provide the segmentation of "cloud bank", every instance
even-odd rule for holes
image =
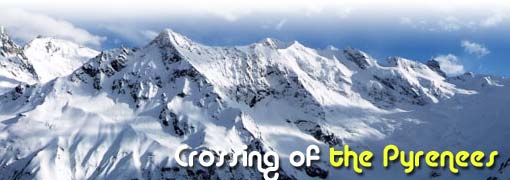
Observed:
[[[143,45],[154,39],[159,33],[153,30],[141,29],[140,28],[135,26],[121,25],[116,24],[114,25],[110,25],[100,26],[104,29],[114,34],[124,41],[130,43],[141,45]],[[116,44],[121,43],[123,42],[116,42]],[[117,39],[113,39],[114,41]]]
[[[496,13],[491,16],[488,17],[480,22],[480,25],[483,27],[492,27],[496,26],[500,24],[504,21],[505,15],[502,13]]]
[[[72,41],[79,44],[96,46],[99,47],[104,39],[106,38],[94,35],[83,29],[76,27],[71,23],[63,20],[56,19],[46,15],[34,13],[18,9],[0,10],[0,25],[5,26],[8,33],[22,40],[28,41],[39,35],[55,37]]]
[[[464,41],[461,41],[461,47],[463,47],[465,52],[475,55],[479,58],[489,54],[490,52],[487,48],[480,44],[466,40],[462,40]]]
[[[446,54],[448,55],[441,55],[434,58],[437,62],[438,61],[442,71],[445,72],[448,76],[452,76],[459,75],[465,72],[464,66],[461,64],[459,60],[455,55],[451,54]]]
[[[466,30],[481,30],[489,28],[493,28],[502,25],[505,21],[508,13],[498,12],[490,13],[486,16],[478,15],[474,15],[458,13],[452,13],[450,12],[435,16],[429,14],[413,17],[400,17],[399,22],[400,24],[416,29],[424,30],[434,32],[452,32]]]

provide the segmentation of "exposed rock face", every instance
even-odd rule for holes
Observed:
[[[426,64],[429,68],[436,72],[443,77],[445,77],[446,79],[446,74],[441,69],[439,62],[433,59],[428,61],[427,60]]]
[[[3,78],[8,79],[12,81],[17,81],[29,83],[36,81],[38,78],[38,76],[34,69],[32,65],[28,60],[24,52],[22,47],[18,46],[8,35],[4,33],[0,33],[0,70],[1,68],[0,74]]]

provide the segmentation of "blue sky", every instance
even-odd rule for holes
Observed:
[[[381,1],[339,1],[318,1],[314,3],[307,1],[283,1],[275,5],[268,1],[258,4],[247,1],[235,4],[230,1],[221,1],[217,4],[210,4],[199,0],[188,3],[173,1],[157,1],[140,4],[128,1],[118,1],[104,6],[100,1],[89,3],[82,2],[65,4],[61,1],[58,7],[38,5],[36,1],[22,1],[26,4],[5,4],[2,17],[11,17],[10,21],[3,18],[0,23],[22,40],[28,40],[36,34],[55,36],[67,39],[99,49],[106,49],[120,46],[139,47],[149,42],[157,33],[165,28],[170,28],[198,42],[209,45],[243,45],[255,42],[267,37],[271,37],[285,41],[296,40],[307,46],[315,48],[324,48],[330,45],[340,48],[349,47],[359,48],[380,60],[390,56],[397,56],[420,61],[436,58],[442,62],[448,72],[453,75],[468,71],[506,76],[510,75],[510,45],[508,5],[502,4],[498,1],[461,1],[449,4],[439,1],[418,1],[414,3],[393,0]],[[39,22],[48,22],[51,26],[45,27],[29,21],[35,18]]]

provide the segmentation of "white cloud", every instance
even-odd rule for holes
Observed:
[[[404,25],[409,25],[414,26],[414,24],[413,19],[412,19],[409,17],[401,17],[400,19],[400,23]]]
[[[106,25],[108,26],[103,26],[103,28],[119,36],[123,39],[130,41],[131,43],[138,44],[143,44],[148,42],[149,41],[154,39],[159,33],[156,32],[151,30],[142,30],[138,29],[135,27],[128,26],[112,25]],[[119,41],[118,41],[114,43],[123,43]]]
[[[337,16],[343,19],[343,18],[347,18],[353,13],[353,9],[348,7],[344,8],[346,9],[341,9],[336,12]]]
[[[287,20],[286,19],[282,19],[282,21],[281,19],[275,27],[275,31],[276,30],[278,31],[282,29],[285,24]]]
[[[158,33],[154,31],[148,30],[144,30],[140,32],[147,40],[152,40],[160,33]]]
[[[460,20],[453,16],[449,16],[444,18],[438,21],[438,25],[440,29],[440,30],[448,32],[457,31],[461,29],[463,25]]]
[[[32,39],[39,35],[47,36],[51,36],[68,40],[73,41],[80,44],[84,44],[96,46],[100,46],[101,42],[106,38],[94,35],[83,29],[76,27],[69,22],[53,18],[42,14],[38,14],[16,9],[0,10],[0,25],[5,26],[8,33],[17,38],[27,41]]]
[[[456,56],[452,54],[449,54],[445,55],[441,55],[434,58],[435,60],[439,62],[440,67],[443,72],[444,72],[449,76],[453,76],[461,74],[465,72],[464,67],[460,62]]]
[[[483,16],[468,16],[460,14],[454,14],[429,17],[409,18],[411,17],[400,17],[399,21],[400,24],[408,26],[412,28],[430,31],[437,32],[451,32],[463,30],[479,30],[479,29],[496,27],[504,22],[506,15],[505,13],[498,12],[491,14],[487,17]]]
[[[449,32],[458,31],[468,26],[468,25],[464,23],[456,17],[454,16],[445,16],[447,17],[442,17],[438,19],[421,19],[406,17],[401,17],[399,21],[400,24],[411,27],[411,28],[418,29],[435,32]]]
[[[503,22],[504,18],[504,15],[501,13],[496,13],[490,16],[485,19],[484,19],[480,22],[480,26],[485,27],[492,27],[497,25]]]
[[[490,53],[490,52],[487,48],[480,44],[466,40],[462,40],[464,41],[461,41],[461,47],[463,47],[465,52],[476,55],[478,57],[482,57]]]

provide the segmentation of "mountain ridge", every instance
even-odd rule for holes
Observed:
[[[250,168],[207,168],[198,166],[193,168],[179,168],[171,156],[179,144],[185,143],[197,150],[207,149],[234,153],[242,150],[242,145],[247,145],[249,150],[275,151],[283,157],[279,172],[282,179],[305,179],[312,178],[331,179],[342,178],[355,179],[359,176],[327,166],[327,153],[322,153],[322,160],[313,166],[299,170],[287,164],[285,158],[291,151],[304,149],[310,144],[318,144],[323,150],[348,144],[355,148],[376,149],[387,143],[399,143],[402,147],[420,148],[455,144],[452,150],[495,147],[507,151],[510,145],[498,146],[508,134],[505,129],[509,123],[495,116],[510,117],[501,105],[510,102],[504,93],[510,85],[508,79],[469,74],[453,77],[443,77],[435,63],[429,65],[397,57],[389,58],[382,64],[364,52],[350,48],[342,50],[334,48],[319,50],[306,47],[297,42],[288,44],[269,39],[244,46],[224,47],[212,47],[197,43],[167,28],[147,45],[140,48],[121,48],[103,51],[80,66],[70,73],[45,82],[19,85],[0,96],[0,177],[8,179],[134,179],[194,178],[199,179],[231,179],[262,178],[261,174]],[[406,175],[395,168],[389,171],[376,167],[364,176],[375,180],[382,177],[405,179]],[[482,178],[509,175],[488,171],[467,174]],[[493,138],[485,143],[475,136],[470,136],[469,132],[490,133]],[[429,178],[430,171],[423,170],[414,175]],[[491,117],[490,122],[480,123],[481,117]],[[445,172],[439,178],[447,179],[454,177]],[[477,113],[465,115],[464,108]]]
[[[0,54],[2,59],[2,67],[7,69],[2,70],[3,75],[0,75],[4,81],[10,83],[3,83],[6,85],[0,85],[0,93],[13,88],[19,84],[32,84],[40,82],[44,83],[58,77],[64,76],[69,74],[84,63],[87,60],[99,53],[97,51],[84,47],[69,41],[57,39],[49,37],[44,37],[40,36],[34,39],[23,46],[17,45],[5,31],[0,34],[1,42],[0,46],[1,48]]]

